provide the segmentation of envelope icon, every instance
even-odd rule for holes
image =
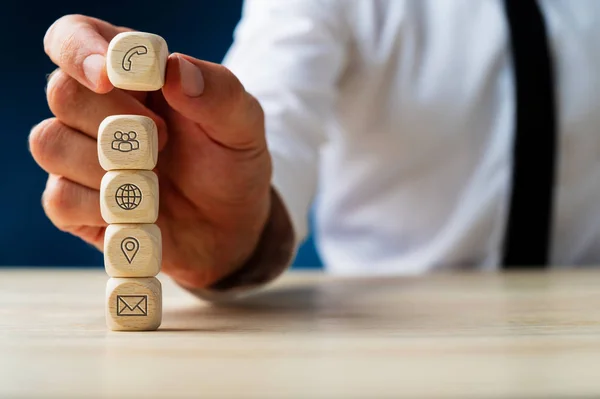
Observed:
[[[148,295],[117,295],[117,316],[148,316]]]

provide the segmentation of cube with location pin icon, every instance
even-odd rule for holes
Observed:
[[[106,228],[104,243],[104,258],[105,270],[110,277],[154,277],[160,272],[162,255],[162,247],[161,232],[157,225],[151,224],[111,224]]]

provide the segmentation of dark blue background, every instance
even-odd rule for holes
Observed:
[[[23,266],[102,266],[102,257],[99,252],[71,235],[58,231],[47,219],[41,207],[40,200],[47,176],[35,163],[28,152],[27,139],[30,129],[41,120],[51,116],[46,102],[44,90],[46,75],[55,68],[43,51],[43,37],[47,29],[56,19],[65,14],[78,13],[94,16],[116,24],[159,34],[167,40],[170,51],[177,51],[214,62],[220,62],[232,41],[232,33],[241,15],[242,0],[150,1],[139,2],[125,1],[70,1],[45,2],[11,1],[2,6],[0,30],[3,46],[0,79],[3,93],[0,97],[1,138],[0,153],[0,251],[0,265]],[[310,238],[295,261],[295,266],[312,267],[321,265]]]

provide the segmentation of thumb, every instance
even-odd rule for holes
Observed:
[[[245,90],[242,84],[234,74],[222,65],[196,59],[192,57],[178,53],[172,53],[167,60],[165,83],[162,89],[164,97],[170,106],[185,117],[199,124],[210,138],[228,148],[239,150],[252,150],[265,146],[264,119],[263,111],[257,100]]]

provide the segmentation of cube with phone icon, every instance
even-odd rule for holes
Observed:
[[[144,32],[122,32],[114,37],[110,42],[107,53],[107,70],[108,78],[115,87],[135,91],[157,91],[164,85],[168,48],[166,41],[158,35]]]

